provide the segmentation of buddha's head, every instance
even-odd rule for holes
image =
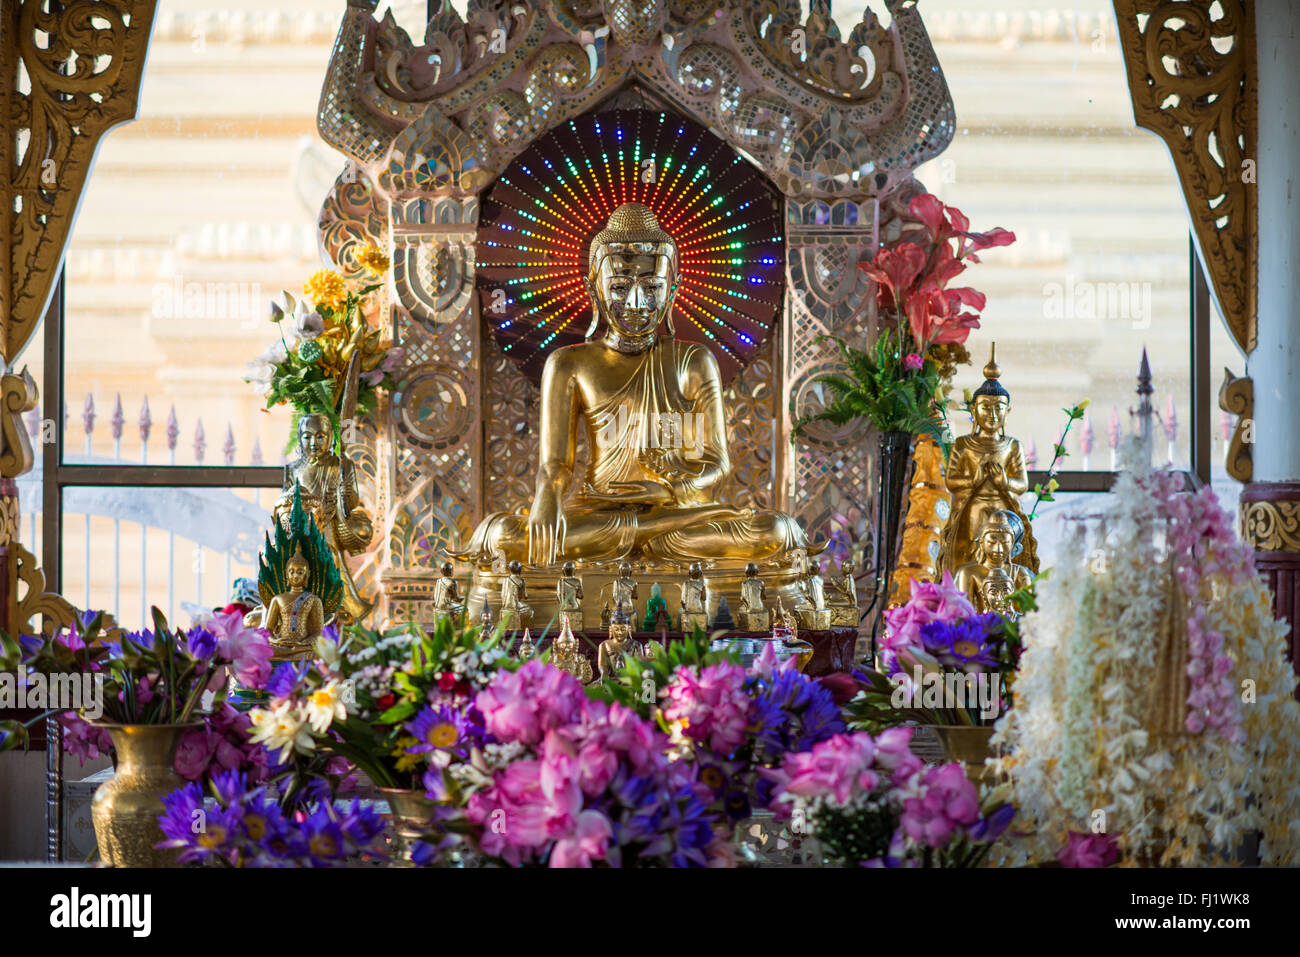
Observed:
[[[300,589],[305,587],[309,574],[309,565],[303,556],[300,545],[286,563],[285,568],[286,581],[290,588]]]
[[[575,573],[576,567],[574,561],[565,561],[562,566],[562,574],[567,577],[572,577]]]
[[[619,573],[621,578],[630,578],[633,570],[631,563],[627,562],[622,562],[619,567]]]
[[[297,428],[299,445],[302,455],[309,460],[315,461],[328,453],[333,437],[332,425],[328,417],[319,413],[312,413],[301,417]]]
[[[977,534],[977,558],[987,567],[1006,567],[1018,552],[1017,547],[1019,520],[1013,512],[1003,510],[989,512],[983,521]]]
[[[851,577],[856,567],[854,563],[850,560],[845,560],[840,563],[840,571],[842,576],[847,577]]]
[[[522,563],[518,560],[513,560],[508,564],[508,569],[511,575],[520,575],[522,571]]]
[[[698,562],[693,562],[689,567],[689,577],[694,580],[699,580],[702,576],[702,565]]]
[[[444,561],[441,566],[441,575],[446,578],[452,578],[454,571],[454,564],[450,561]]]
[[[989,610],[1001,612],[1007,608],[1010,597],[1014,589],[1013,581],[1008,572],[1001,568],[994,568],[987,575],[981,589],[981,593]]]
[[[758,567],[756,563],[750,561],[745,568],[745,577],[751,579],[756,578],[758,574]]]
[[[666,319],[672,332],[671,311],[677,285],[678,254],[675,241],[660,225],[650,209],[640,204],[628,203],[615,210],[606,227],[593,238],[589,253],[589,268],[586,285],[600,317],[605,320],[617,344],[629,351],[641,351],[653,342],[660,323]]]
[[[986,380],[973,394],[971,404],[971,413],[978,431],[1000,437],[1004,434],[1006,418],[1010,408],[1010,396],[999,380],[1000,370],[995,361],[995,342],[991,347],[989,363],[982,369]]]

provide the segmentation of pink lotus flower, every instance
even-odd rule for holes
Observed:
[[[858,733],[853,735],[838,734],[813,746],[812,750],[787,754],[777,779],[783,793],[796,797],[831,797],[839,805],[846,805],[856,797],[868,794],[879,786],[879,778],[871,769],[876,750],[875,743],[869,734]]]
[[[534,658],[516,672],[499,672],[490,686],[476,696],[475,704],[484,717],[486,730],[501,740],[533,744],[539,742],[546,731],[570,724],[581,715],[587,701],[581,685],[575,678]]]
[[[243,616],[239,611],[227,612],[215,612],[203,625],[218,638],[218,654],[230,663],[230,669],[241,684],[249,688],[259,688],[265,685],[270,676],[272,651],[269,640],[269,634],[262,628],[246,628],[243,623]]]
[[[904,357],[903,364],[906,369],[914,371],[920,371],[924,364],[924,359],[920,354],[912,353]]]
[[[905,605],[885,611],[886,633],[878,643],[885,654],[887,668],[893,668],[899,655],[904,652],[922,652],[921,627],[934,622],[953,622],[973,617],[978,613],[963,592],[955,586],[950,572],[945,571],[940,583],[918,582],[914,583],[909,601]]]
[[[570,833],[556,841],[549,859],[549,866],[555,868],[590,867],[595,860],[604,860],[614,833],[612,826],[606,815],[594,810],[586,810],[579,814]]]
[[[1118,860],[1119,849],[1114,837],[1107,834],[1085,834],[1077,832],[1069,832],[1067,845],[1057,853],[1058,860],[1064,868],[1099,868],[1108,866]]]
[[[190,781],[197,781],[203,777],[212,761],[220,737],[211,733],[205,728],[192,728],[183,733],[178,745],[174,761],[174,770],[183,778]]]
[[[724,662],[699,669],[682,667],[677,670],[665,693],[667,702],[663,709],[665,718],[670,722],[683,722],[683,734],[693,740],[705,743],[722,755],[729,754],[744,741],[752,699],[744,692],[745,670],[738,665]]]
[[[975,823],[980,817],[978,796],[973,784],[967,779],[961,764],[953,763],[932,769],[926,774],[921,795],[904,800],[900,823],[907,836],[916,843],[936,848],[945,845],[958,827]]]

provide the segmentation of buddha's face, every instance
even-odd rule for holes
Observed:
[[[999,433],[1003,428],[1009,408],[1009,402],[1004,396],[985,396],[975,397],[972,407],[973,418],[981,431],[988,433]]]
[[[991,528],[985,530],[980,537],[980,544],[987,561],[991,564],[999,566],[1004,565],[1011,560],[1014,547],[1014,535],[1010,530],[1002,528]]]
[[[287,582],[291,588],[301,588],[305,587],[308,575],[308,567],[306,563],[301,561],[290,561],[286,567],[286,578]]]
[[[320,415],[310,415],[301,419],[299,427],[299,440],[300,448],[304,456],[310,460],[316,460],[328,451],[331,439],[331,430],[328,419]]]
[[[652,334],[670,310],[676,282],[674,263],[667,244],[653,243],[625,243],[611,242],[604,245],[598,254],[596,269],[591,279],[591,291],[603,316],[615,332],[622,336],[637,338]]]
[[[1002,579],[987,582],[983,590],[984,597],[988,605],[996,610],[1006,607],[1011,595],[1011,584],[1009,580]]]

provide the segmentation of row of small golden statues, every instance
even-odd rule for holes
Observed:
[[[723,390],[716,358],[706,346],[673,338],[672,313],[678,286],[678,246],[647,207],[633,203],[620,206],[590,244],[586,284],[594,309],[592,329],[605,328],[602,336],[556,350],[546,360],[541,383],[539,459],[535,492],[530,509],[485,517],[456,558],[473,566],[474,583],[499,580],[500,612],[510,628],[528,628],[533,618],[523,566],[555,578],[557,606],[568,628],[583,630],[583,586],[574,562],[621,563],[612,584],[613,612],[631,616],[638,593],[631,558],[653,571],[690,565],[681,589],[682,628],[708,627],[709,588],[702,566],[744,568],[738,614],[740,630],[763,631],[771,625],[766,583],[759,577],[758,562],[780,570],[800,626],[812,630],[859,625],[859,609],[850,563],[827,586],[802,528],[785,512],[733,507],[716,502],[710,493],[730,472]],[[1008,592],[1024,585],[1039,566],[1032,532],[1018,500],[1029,486],[1020,444],[1004,432],[1010,401],[992,354],[971,404],[972,432],[955,440],[945,474],[953,505],[940,541],[936,572],[950,571],[979,608],[1002,607]],[[329,451],[335,434],[328,417],[307,415],[298,426],[299,456],[286,467],[283,493],[272,514],[286,528],[295,494],[310,514],[341,580],[342,594],[332,615],[342,624],[362,620],[373,607],[357,591],[345,559],[369,546],[375,527],[358,496],[353,462]],[[271,628],[278,655],[300,655],[318,618],[293,614],[297,596],[284,599],[259,577],[264,607],[253,614]],[[447,562],[432,597],[435,614],[463,614],[465,605]],[[579,430],[589,436],[587,473],[580,483],[574,474]],[[664,423],[682,422],[687,415],[696,425],[691,446],[684,447],[681,427],[665,441]],[[667,608],[655,586],[647,611],[653,627],[663,628]],[[298,582],[284,567],[271,579]]]
[[[802,627],[812,630],[858,626],[859,614],[853,563],[846,561],[840,564],[840,577],[825,581],[817,564],[802,556],[799,561],[799,598],[793,610]],[[710,589],[701,564],[693,562],[680,586],[680,631],[687,632],[738,626],[732,620],[726,596],[721,597],[712,623],[708,613]],[[510,561],[500,586],[500,621],[506,629],[515,630],[531,627],[534,617],[521,561]],[[772,626],[766,584],[759,576],[758,564],[751,562],[746,566],[738,613],[740,631],[765,632]],[[634,620],[640,585],[633,576],[634,565],[624,562],[611,586],[612,598],[606,602],[601,627],[607,629],[620,613],[630,621]],[[583,631],[583,582],[573,561],[567,561],[555,586],[559,615],[575,628]],[[433,614],[437,617],[460,617],[466,613],[466,604],[454,575],[455,567],[451,561],[444,561],[433,593]],[[671,620],[657,582],[647,602],[643,631],[670,630]]]

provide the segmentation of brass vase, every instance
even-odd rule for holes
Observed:
[[[429,824],[434,812],[435,802],[429,799],[424,790],[392,788],[377,788],[388,804],[392,820],[392,829],[395,837],[394,862],[397,866],[412,866],[411,855],[421,835],[429,831]]]
[[[992,771],[983,762],[993,754],[991,739],[994,732],[994,726],[936,725],[932,727],[941,743],[946,760],[962,762],[967,778],[978,788],[981,783],[992,783],[994,778]]]
[[[174,770],[173,762],[181,734],[198,724],[172,725],[108,725],[102,725],[111,735],[116,756],[114,776],[97,789],[92,800],[92,816],[101,862],[111,867],[175,867],[177,850],[156,850],[154,845],[164,840],[158,821],[163,811],[162,797],[185,783]]]

